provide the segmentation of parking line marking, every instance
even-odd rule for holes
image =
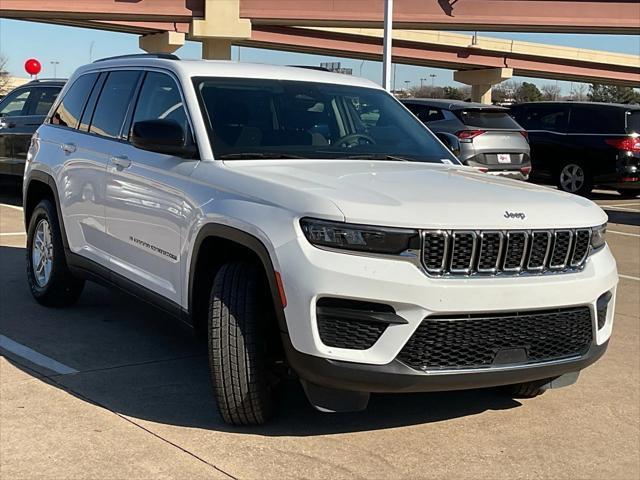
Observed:
[[[609,230],[608,228],[607,233],[611,233],[620,235],[636,237],[640,237],[640,234],[631,233],[627,232],[623,232],[614,230]]]
[[[24,232],[0,232],[0,237],[5,236],[19,236],[26,235],[26,233]]]
[[[634,209],[619,207],[607,206],[603,206],[600,208],[603,208],[605,210],[609,209],[610,210],[619,211],[632,212],[636,213],[640,213],[640,210],[638,209]]]
[[[13,340],[3,335],[0,335],[0,347],[21,357],[35,364],[46,368],[60,374],[69,374],[78,373],[78,371],[51,358]]]
[[[0,203],[0,207],[1,206],[17,210],[22,211],[23,209],[22,207],[16,206],[13,205]]]
[[[620,279],[621,278],[633,280],[638,281],[640,281],[640,277],[631,276],[627,275],[619,274]]]

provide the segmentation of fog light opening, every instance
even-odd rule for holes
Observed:
[[[612,297],[611,292],[606,292],[599,297],[596,303],[597,317],[597,322],[598,330],[601,330],[604,326],[606,322],[608,307],[608,305]]]

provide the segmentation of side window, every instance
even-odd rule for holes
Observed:
[[[89,130],[89,132],[109,138],[119,138],[121,129],[134,91],[135,90],[140,73],[135,71],[114,71],[109,73],[101,92],[93,116]]]
[[[35,116],[43,116],[47,115],[60,91],[60,88],[52,87],[43,87],[34,89],[31,97],[29,110],[28,114]]]
[[[624,134],[624,111],[621,109],[580,106],[571,106],[571,111],[569,125],[569,133],[606,134],[617,133]]]
[[[408,107],[423,123],[444,120],[445,117],[441,109],[434,107],[423,105],[407,105]]]
[[[4,99],[0,105],[0,116],[8,117],[26,115],[26,109],[27,101],[31,93],[31,90],[19,90],[10,94]]]
[[[149,72],[146,77],[142,86],[133,119],[132,126],[135,122],[160,119],[176,121],[183,129],[188,138],[190,134],[190,130],[187,116],[178,87],[174,80],[166,74],[154,72]]]
[[[519,117],[518,121],[526,130],[542,130],[558,132],[562,132],[566,131],[566,127],[568,114],[567,109],[563,106],[553,107],[555,106],[543,106],[539,107],[527,107],[525,113]]]
[[[73,84],[66,93],[62,101],[56,109],[51,119],[51,124],[73,128],[77,127],[82,112],[87,99],[93,87],[97,74],[93,73],[80,76]]]

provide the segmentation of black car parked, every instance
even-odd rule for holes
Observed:
[[[44,80],[35,80],[16,88],[5,96],[0,102],[0,174],[23,176],[25,161],[32,136],[44,120],[51,106],[67,80],[56,79]]]
[[[528,131],[531,149],[532,171],[532,181],[553,182],[562,190],[586,196],[596,186],[608,187],[618,190],[622,195],[631,197],[640,194],[640,105],[630,105],[579,102],[539,102],[515,105],[511,107],[512,116]]]

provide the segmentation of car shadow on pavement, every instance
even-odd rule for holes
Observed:
[[[0,279],[0,334],[9,338],[78,371],[72,374],[61,375],[33,364],[7,351],[0,351],[15,367],[81,399],[133,419],[178,426],[270,436],[307,436],[384,429],[442,421],[481,413],[488,410],[500,410],[518,407],[520,403],[494,389],[456,392],[394,395],[373,395],[368,409],[364,412],[345,414],[323,414],[311,408],[298,381],[284,381],[278,393],[278,414],[269,424],[260,427],[238,428],[227,426],[218,414],[211,388],[205,347],[178,321],[151,306],[117,292],[88,282],[77,305],[64,309],[48,309],[37,304],[29,293],[24,272],[24,248],[0,247],[0,267],[3,273]]]

